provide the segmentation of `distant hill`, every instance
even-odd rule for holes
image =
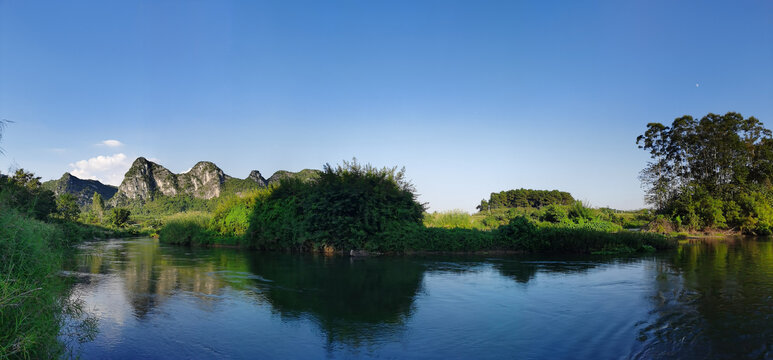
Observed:
[[[47,181],[42,184],[44,188],[53,191],[56,196],[66,193],[74,195],[79,206],[84,206],[92,202],[92,198],[95,192],[100,194],[104,199],[108,199],[114,196],[119,189],[115,186],[104,184],[96,180],[81,179],[69,173],[64,173],[60,179]]]
[[[267,180],[257,170],[253,170],[245,179],[234,178],[226,174],[212,162],[204,161],[199,162],[185,173],[175,174],[163,166],[150,161],[143,157],[139,157],[134,162],[126,174],[115,195],[109,202],[112,206],[133,201],[148,201],[159,195],[170,197],[185,195],[200,199],[211,199],[226,193],[234,193],[267,186],[289,177],[297,177],[305,181],[312,179],[318,175],[318,170],[305,169],[297,173],[285,171],[278,171]]]

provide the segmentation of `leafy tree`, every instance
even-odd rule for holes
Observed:
[[[59,196],[56,200],[57,212],[62,219],[70,221],[77,219],[80,213],[80,210],[74,195],[66,193]]]
[[[99,222],[103,222],[104,210],[105,205],[102,197],[99,193],[95,192],[93,193],[91,211],[98,220]]]
[[[669,127],[659,123],[648,123],[646,132],[637,138],[636,142],[640,148],[650,152],[651,160],[639,175],[646,190],[646,200],[661,213],[679,217],[681,222],[690,228],[711,227],[742,226],[746,218],[752,211],[737,205],[745,193],[756,192],[771,193],[773,176],[773,138],[770,130],[766,129],[760,121],[754,117],[744,118],[741,114],[730,112],[724,115],[709,114],[698,120],[690,116],[683,116],[674,120]]]
[[[12,176],[0,176],[0,192],[2,192],[6,202],[11,206],[32,216],[40,220],[44,220],[50,215],[56,212],[55,194],[51,191],[43,189],[40,179],[33,174],[22,169],[17,169]]]
[[[122,208],[113,208],[109,217],[109,222],[113,225],[117,227],[121,227],[125,226],[129,219],[131,213],[128,209]]]

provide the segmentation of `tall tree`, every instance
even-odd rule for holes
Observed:
[[[80,210],[77,204],[75,196],[68,193],[66,193],[59,196],[56,200],[57,211],[61,218],[67,220],[72,221],[77,219],[80,213]]]
[[[104,201],[102,197],[99,193],[95,192],[94,192],[92,200],[92,207],[91,209],[94,215],[98,218],[100,223],[103,221],[104,213]]]
[[[651,160],[642,171],[640,178],[647,191],[645,199],[661,213],[670,216],[676,224],[684,224],[690,229],[736,227],[745,232],[757,234],[770,234],[773,230],[773,138],[770,130],[754,117],[744,118],[741,114],[730,112],[724,115],[709,114],[698,120],[685,116],[675,119],[670,127],[656,122],[648,124],[646,132],[637,138],[638,147],[650,152]]]

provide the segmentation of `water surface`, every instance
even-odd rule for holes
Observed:
[[[770,241],[734,239],[723,241],[684,243],[678,250],[655,255],[622,258],[565,256],[389,257],[356,259],[305,254],[269,254],[229,249],[204,249],[162,245],[151,238],[84,243],[67,266],[65,273],[77,280],[73,293],[99,321],[97,338],[75,349],[83,359],[182,358],[200,359],[223,358],[437,358],[605,359],[624,358],[773,358],[773,248]]]

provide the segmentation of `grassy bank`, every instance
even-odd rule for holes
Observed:
[[[0,207],[0,359],[35,359],[56,358],[65,354],[65,346],[57,338],[65,328],[64,315],[69,315],[72,320],[66,326],[67,331],[77,334],[80,339],[88,340],[95,332],[93,319],[82,317],[83,312],[79,302],[69,297],[70,283],[59,275],[63,257],[68,246],[79,239],[84,228],[40,221],[8,207]]]
[[[55,226],[25,216],[11,209],[0,207],[0,358],[50,358],[62,351],[56,339],[60,328],[61,304],[59,298],[62,284],[56,275],[61,265],[61,252],[57,250],[66,242],[64,232]]]
[[[532,253],[627,253],[670,249],[676,246],[676,239],[660,234],[622,230],[613,232],[595,229],[591,226],[583,226],[564,224],[539,224],[527,219],[518,219],[507,225],[491,230],[481,230],[465,228],[442,228],[411,224],[396,227],[374,235],[370,238],[366,250],[391,253],[436,252],[510,251]],[[211,216],[199,213],[177,215],[167,223],[160,233],[160,241],[183,245],[212,246],[222,245],[261,249],[252,245],[247,236],[223,236],[210,228]],[[341,251],[364,248],[342,248],[324,243],[320,244],[307,244],[295,247],[275,247],[270,250],[323,251],[323,249]]]
[[[120,228],[113,229],[100,226],[83,224],[76,221],[77,213],[72,206],[72,198],[57,197],[50,191],[42,188],[38,178],[20,169],[13,177],[0,175],[0,359],[14,358],[31,359],[57,358],[64,353],[66,347],[57,340],[63,330],[87,340],[92,333],[91,322],[78,320],[82,312],[78,302],[69,297],[70,283],[59,275],[64,255],[72,244],[86,239],[116,237],[133,235],[135,230]],[[65,324],[64,319],[66,313],[72,320]]]

